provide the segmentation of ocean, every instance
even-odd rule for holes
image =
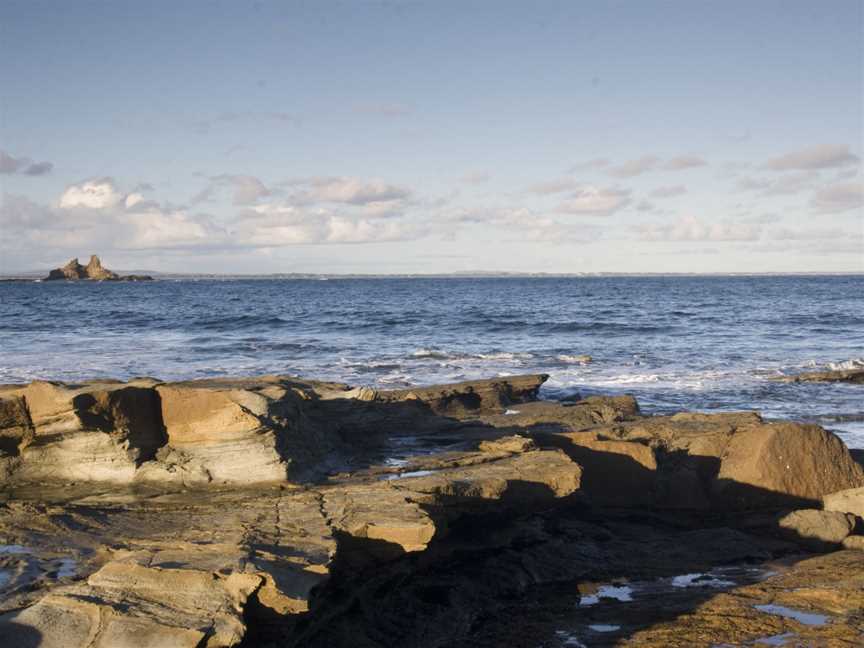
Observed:
[[[532,372],[551,374],[542,396],[633,393],[645,412],[758,410],[766,417],[813,421],[837,432],[852,447],[864,447],[864,389],[861,385],[777,383],[770,378],[799,371],[864,366],[864,275],[841,276],[685,276],[521,278],[166,279],[149,282],[0,282],[0,383],[18,383],[38,379],[70,381],[99,377],[122,379],[145,375],[170,380],[230,375],[285,374],[390,388]]]

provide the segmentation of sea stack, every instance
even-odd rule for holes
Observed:
[[[103,267],[101,261],[97,255],[91,255],[90,259],[86,267],[80,263],[77,257],[72,259],[64,267],[51,270],[46,280],[95,280],[99,281],[108,280],[149,280],[153,277],[136,275],[122,276]]]

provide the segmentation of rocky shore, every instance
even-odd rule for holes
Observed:
[[[71,384],[48,382],[0,386],[0,646],[417,646],[563,646],[860,645],[864,638],[864,471],[838,437],[816,425],[765,421],[754,412],[644,416],[631,396],[537,400],[545,375],[527,375],[389,392],[282,376],[165,383],[151,378]]]

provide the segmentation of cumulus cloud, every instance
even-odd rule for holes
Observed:
[[[41,205],[21,196],[5,195],[0,210],[0,248],[19,250],[31,247],[56,250],[76,249],[83,246],[100,250],[162,248],[192,246],[208,242],[219,235],[219,231],[207,216],[189,213],[186,209],[146,201],[140,193],[125,193],[119,190],[111,178],[104,177],[88,180],[69,186],[53,205]]]
[[[864,204],[864,188],[861,184],[852,182],[830,185],[819,190],[815,193],[810,202],[811,209],[819,213],[836,213],[861,208]]]
[[[120,203],[125,198],[117,189],[112,178],[108,177],[88,180],[68,186],[61,196],[58,204],[60,208],[69,209],[78,207],[94,209],[101,209],[113,207]]]
[[[646,200],[641,200],[635,207],[636,210],[640,212],[645,212],[652,211],[655,207],[653,204]]]
[[[259,247],[275,247],[287,245],[332,243],[366,243],[404,240],[418,237],[424,233],[418,226],[401,221],[374,219],[343,213],[326,208],[306,208],[281,202],[254,206],[238,215],[231,225],[232,236],[238,244]]]
[[[664,163],[663,168],[664,170],[675,171],[697,167],[706,166],[708,162],[699,156],[687,155],[682,155],[670,159]]]
[[[840,167],[857,164],[859,160],[858,156],[852,154],[847,146],[823,144],[791,152],[771,159],[766,162],[765,167],[773,171],[806,170],[823,169]]]
[[[729,242],[754,241],[759,239],[761,234],[761,227],[756,224],[727,221],[715,223],[706,222],[691,216],[686,216],[671,224],[643,224],[636,227],[637,231],[641,240],[658,242],[665,241],[692,242],[696,241]]]
[[[352,177],[314,177],[293,180],[285,183],[295,188],[286,201],[295,205],[341,205],[365,207],[367,215],[391,215],[398,212],[413,195],[412,190],[403,186],[387,183],[379,179],[366,180]]]
[[[683,185],[676,185],[674,186],[667,186],[659,187],[650,193],[651,196],[657,198],[665,198],[677,196],[687,193],[687,188]]]
[[[19,173],[31,176],[40,176],[51,172],[53,168],[53,164],[47,161],[37,162],[33,162],[30,158],[24,157],[15,157],[4,151],[0,150],[0,174],[5,174],[9,175]]]
[[[581,188],[557,206],[557,211],[571,214],[607,216],[624,207],[630,203],[629,192],[615,188],[604,188],[588,185]]]
[[[766,238],[777,240],[806,240],[847,239],[856,235],[839,228],[808,228],[804,229],[782,228],[778,228],[766,232]]]

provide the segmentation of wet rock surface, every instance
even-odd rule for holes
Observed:
[[[864,368],[855,368],[851,369],[841,369],[811,372],[807,372],[790,376],[783,376],[774,379],[783,382],[836,382],[860,384],[864,384]]]
[[[66,384],[42,382],[0,388],[0,643],[24,646],[411,646],[738,645],[789,632],[805,641],[861,639],[860,596],[863,552],[855,550],[862,526],[854,508],[864,473],[837,437],[814,425],[765,422],[754,413],[645,417],[631,397],[593,397],[558,403],[536,400],[543,374],[407,390],[380,391],[282,376],[166,383],[151,379]],[[808,626],[791,616],[755,608],[785,606],[831,619],[822,626]],[[830,593],[826,572],[843,568]]]

